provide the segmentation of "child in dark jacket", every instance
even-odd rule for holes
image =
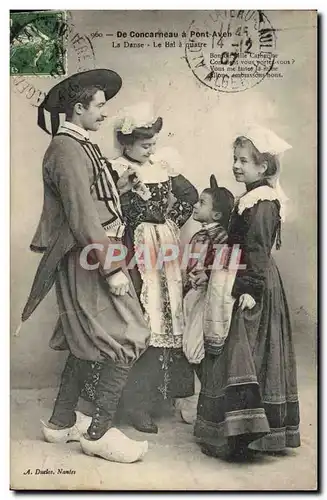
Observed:
[[[203,227],[194,234],[189,243],[192,256],[188,263],[184,288],[184,306],[185,326],[183,346],[184,352],[190,363],[195,365],[196,371],[204,356],[203,327],[203,313],[208,281],[210,276],[210,269],[214,262],[218,245],[223,245],[227,243],[227,232],[230,215],[234,205],[234,196],[226,188],[218,186],[215,176],[211,174],[210,181],[210,187],[205,189],[201,194],[199,201],[194,205],[193,219],[201,223]],[[193,423],[195,416],[198,390],[195,395],[185,399],[180,404],[182,418],[187,423]]]

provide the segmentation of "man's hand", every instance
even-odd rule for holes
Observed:
[[[239,306],[243,312],[245,308],[251,310],[256,304],[256,302],[251,295],[247,294],[242,294],[239,299]]]
[[[118,295],[120,296],[124,295],[129,292],[129,280],[125,274],[121,271],[118,271],[118,272],[106,278],[110,290],[114,295]]]

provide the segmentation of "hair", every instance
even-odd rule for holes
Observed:
[[[133,145],[136,140],[143,139],[150,139],[152,138],[161,131],[163,124],[163,119],[159,116],[156,121],[149,127],[139,127],[134,129],[131,134],[124,134],[120,131],[117,131],[117,140],[122,146],[126,146]]]
[[[236,147],[249,147],[250,153],[255,164],[259,166],[265,163],[267,167],[264,173],[264,178],[268,179],[273,177],[279,173],[280,167],[279,161],[277,156],[267,152],[260,152],[255,146],[251,140],[243,136],[240,136],[235,139],[233,146],[235,150]]]
[[[102,86],[98,85],[93,85],[86,87],[82,88],[77,85],[76,88],[68,90],[70,99],[69,98],[65,108],[65,112],[67,120],[68,119],[72,118],[74,112],[74,108],[77,103],[81,103],[86,110],[89,106],[95,94],[99,91],[105,92],[105,90]]]
[[[234,206],[234,197],[231,192],[227,189],[222,187],[217,190],[211,188],[207,188],[203,190],[203,192],[209,194],[211,197],[213,205],[213,210],[216,212],[221,213],[221,218],[219,221],[222,226],[227,230],[231,213]]]

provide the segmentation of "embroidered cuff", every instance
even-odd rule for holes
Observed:
[[[110,277],[120,271],[122,271],[122,267],[116,267],[113,269],[107,270],[103,270],[103,268],[99,268],[99,271],[102,276],[106,279],[106,278]]]

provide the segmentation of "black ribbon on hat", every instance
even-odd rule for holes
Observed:
[[[44,101],[39,105],[38,110],[37,125],[48,134],[53,136],[57,133],[60,123],[60,117],[59,113],[54,111],[50,112],[51,130],[51,131],[48,130],[45,118],[45,110]]]

